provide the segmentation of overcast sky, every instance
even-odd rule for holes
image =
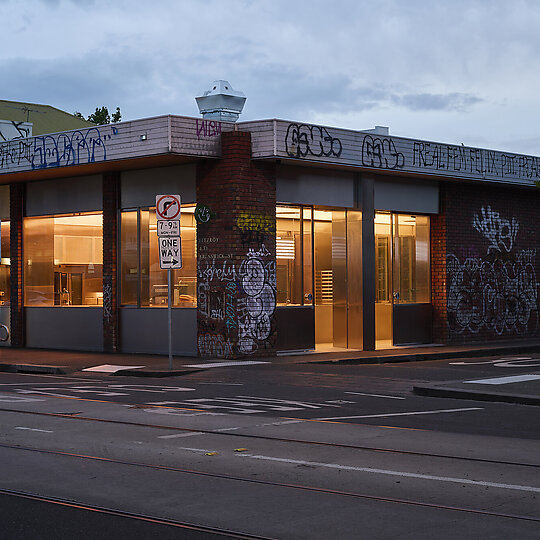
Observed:
[[[0,0],[0,79],[1,99],[49,104],[67,111],[89,114],[98,106],[121,107],[123,121],[164,114],[199,116],[194,97],[206,90],[214,79],[225,79],[248,96],[241,120],[280,118],[354,129],[365,129],[380,125],[388,126],[394,135],[540,155],[540,0],[125,0]]]

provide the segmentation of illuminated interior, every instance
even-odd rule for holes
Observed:
[[[375,243],[376,303],[375,307],[377,348],[384,348],[392,344],[393,329],[392,324],[392,310],[394,305],[399,304],[430,303],[430,297],[429,217],[425,216],[377,212],[375,216]]]
[[[67,215],[25,218],[23,224],[25,276],[24,284],[25,306],[99,306],[103,304],[102,280],[103,250],[102,212]]]
[[[2,220],[0,224],[1,243],[0,266],[0,306],[9,304],[10,300],[10,220]]]
[[[156,215],[155,208],[142,208],[135,210],[121,212],[121,229],[120,246],[121,258],[120,281],[122,305],[128,305],[144,307],[166,307],[168,298],[167,271],[160,268],[159,259]],[[194,216],[195,205],[182,205],[181,221],[182,269],[172,269],[173,307],[196,307],[197,298],[196,291],[196,222]]]

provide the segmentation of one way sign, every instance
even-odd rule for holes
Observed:
[[[159,247],[160,269],[177,269],[182,268],[181,237],[158,237]]]

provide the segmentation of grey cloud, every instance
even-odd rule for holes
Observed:
[[[19,60],[0,61],[0,72],[7,74],[3,79],[4,97],[8,99],[49,104],[70,112],[77,110],[87,114],[94,111],[96,106],[106,105],[111,107],[136,101],[142,97],[150,101],[154,90],[151,80],[152,67],[151,60],[142,58],[132,59],[108,57],[96,51],[82,58],[66,59],[62,62],[37,60]]]
[[[441,111],[463,111],[476,104],[484,100],[471,94],[453,92],[455,93],[441,94],[422,93],[416,94],[392,95],[391,100],[394,104],[416,111],[436,110]]]
[[[387,101],[389,93],[386,89],[376,85],[369,87],[356,87],[351,79],[346,75],[330,76],[323,73],[315,75],[285,66],[275,65],[256,68],[250,71],[249,77],[246,81],[246,89],[240,88],[248,94],[248,101],[246,105],[246,113],[256,112],[255,116],[272,117],[276,116],[289,117],[298,117],[317,111],[321,112],[360,111],[374,108]]]

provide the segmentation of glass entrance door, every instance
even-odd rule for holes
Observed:
[[[376,348],[384,348],[395,344],[422,342],[427,340],[429,322],[426,318],[430,304],[429,217],[405,214],[396,214],[377,212],[375,218],[376,302],[375,310],[376,320]]]
[[[314,233],[314,277],[315,341],[318,349],[347,348],[362,348],[361,278],[361,212],[353,210],[337,209],[332,210],[314,209],[313,229]]]

